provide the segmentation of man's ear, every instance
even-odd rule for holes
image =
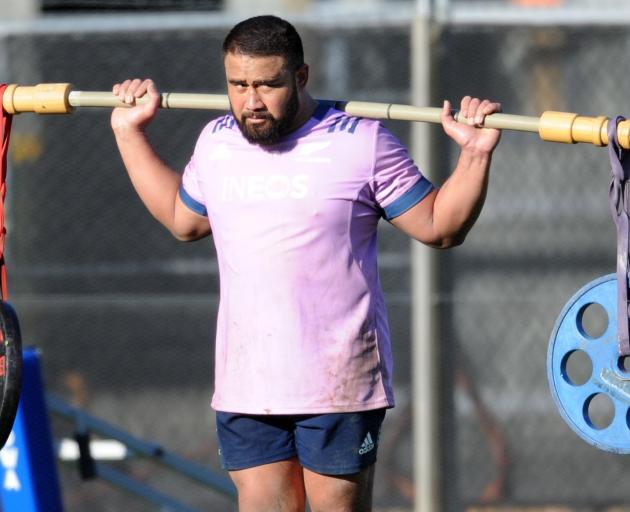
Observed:
[[[298,68],[296,72],[296,83],[300,89],[304,89],[308,83],[309,75],[309,66],[306,64],[304,64]]]

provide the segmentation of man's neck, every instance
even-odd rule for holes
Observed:
[[[311,97],[306,91],[303,96],[300,100],[300,108],[295,120],[294,125],[292,128],[291,132],[298,130],[302,126],[311,118],[314,113],[317,106],[317,101]]]

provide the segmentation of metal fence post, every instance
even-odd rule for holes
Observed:
[[[413,242],[411,267],[412,277],[412,383],[414,439],[414,466],[415,512],[438,512],[442,510],[441,481],[441,450],[439,434],[439,344],[437,338],[437,324],[433,299],[437,267],[432,250]],[[427,105],[431,101],[432,23],[432,0],[418,0],[412,28],[412,63],[412,103],[418,105]],[[423,123],[414,123],[412,133],[414,158],[423,172],[430,178],[433,167],[429,126]]]

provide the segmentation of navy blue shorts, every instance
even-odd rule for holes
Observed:
[[[222,467],[228,471],[239,470],[297,457],[302,466],[319,474],[340,475],[356,473],[375,463],[381,424],[385,415],[385,409],[347,413],[333,413],[314,415],[251,415],[216,411],[217,429]]]

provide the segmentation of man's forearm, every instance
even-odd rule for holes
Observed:
[[[487,191],[492,152],[468,151],[464,149],[461,153],[454,171],[440,189],[435,200],[433,221],[435,230],[443,235],[448,241],[447,245],[461,244],[477,219],[483,207]]]
[[[169,230],[173,231],[175,199],[181,182],[181,176],[165,164],[158,156],[149,142],[144,132],[127,128],[118,128],[113,131],[123,161],[135,190],[151,214]]]

